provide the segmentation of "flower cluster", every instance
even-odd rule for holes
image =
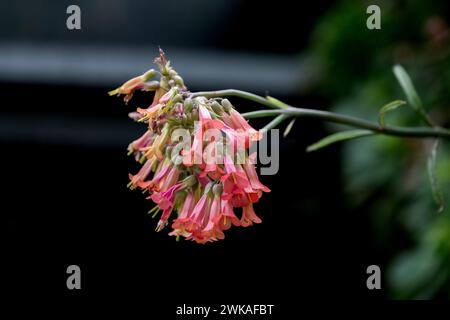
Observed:
[[[159,67],[160,81],[151,80],[159,73],[152,69],[141,75],[128,81],[108,94],[112,95],[124,95],[126,104],[137,90],[150,91],[154,92],[153,102],[145,109],[139,108],[129,116],[135,120],[147,124],[148,128],[144,135],[130,144],[128,149],[143,166],[135,175],[130,175],[129,188],[141,188],[156,205],[149,213],[156,215],[162,211],[156,230],[160,231],[168,224],[170,216],[176,214],[172,222],[172,235],[204,243],[224,238],[224,231],[233,225],[246,227],[262,221],[254,212],[253,204],[259,200],[263,192],[271,191],[259,181],[254,164],[254,154],[249,155],[249,148],[253,142],[262,138],[260,132],[252,128],[228,100],[219,98],[209,99],[203,96],[195,96],[188,91],[183,80],[172,67],[160,50],[160,56],[154,60]],[[239,218],[235,213],[235,208],[243,208]]]

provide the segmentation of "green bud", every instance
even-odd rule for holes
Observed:
[[[172,152],[173,148],[172,146],[168,146],[167,148],[166,146],[165,153],[166,157],[170,157],[170,156]]]
[[[181,155],[175,155],[172,159],[173,163],[179,168],[182,169],[184,167],[183,162],[183,156]]]
[[[169,86],[168,81],[166,77],[161,77],[160,82],[160,87],[166,90],[167,91],[169,90]]]
[[[213,186],[213,190],[214,196],[218,197],[221,196],[222,192],[223,192],[223,188],[221,184],[216,184]]]
[[[227,99],[222,99],[221,103],[225,110],[225,111],[229,112],[233,107],[229,100]]]
[[[182,86],[183,88],[184,84],[184,81],[179,75],[175,75],[173,78],[173,79],[177,85]]]
[[[147,91],[154,91],[158,89],[159,89],[160,85],[159,81],[151,81],[144,84],[144,89]]]
[[[173,104],[174,103],[182,102],[183,100],[183,96],[180,94],[176,94],[172,100]]]
[[[184,102],[184,109],[185,113],[189,113],[192,109],[193,105],[193,102],[191,98],[187,98]]]
[[[204,192],[206,193],[210,193],[212,188],[214,184],[214,182],[210,181],[212,182],[210,182],[206,185],[205,190]]]
[[[177,72],[173,69],[172,68],[169,72],[169,77],[171,78],[175,78],[173,77],[177,76]]]
[[[169,73],[172,68],[171,69],[170,61],[166,61],[168,62],[160,68],[161,74],[165,76],[169,76]]]
[[[186,189],[187,188],[192,187],[197,182],[197,178],[193,175],[191,175],[187,177],[182,181]]]
[[[217,102],[218,101],[213,101],[211,105],[210,105],[214,112],[218,115],[222,115],[224,111],[223,112],[223,108],[222,105]]]
[[[157,73],[154,69],[151,69],[149,70],[142,75],[142,80],[145,82],[149,80],[154,77]]]
[[[193,121],[197,121],[199,116],[198,114],[198,110],[197,109],[193,109],[191,112],[191,120]]]

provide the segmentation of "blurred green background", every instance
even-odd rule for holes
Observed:
[[[448,4],[443,1],[384,1],[366,2],[340,1],[321,17],[314,30],[312,42],[308,52],[321,68],[320,91],[333,103],[332,111],[359,116],[368,119],[376,119],[379,108],[390,101],[397,99],[407,100],[390,68],[399,62],[408,71],[427,110],[436,124],[449,127],[450,121],[450,42]],[[398,299],[409,298],[419,299],[437,297],[450,297],[450,141],[442,141],[438,152],[437,171],[447,207],[439,214],[429,186],[426,165],[433,141],[417,139],[400,139],[388,137],[370,137],[344,143],[341,151],[346,201],[355,210],[370,215],[373,236],[377,244],[377,249],[388,267],[386,282],[389,297]],[[399,125],[423,125],[411,107],[403,107],[387,115],[387,123]],[[381,8],[381,30],[367,30],[359,14],[370,4],[378,4]],[[332,126],[330,131],[341,128]]]

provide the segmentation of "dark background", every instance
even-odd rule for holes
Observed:
[[[368,290],[366,268],[373,263],[384,268],[391,250],[406,247],[401,233],[390,246],[381,248],[373,236],[365,206],[352,207],[344,200],[340,146],[334,146],[317,153],[305,154],[305,147],[325,135],[327,131],[321,122],[299,118],[290,135],[281,141],[280,169],[277,175],[260,177],[272,190],[254,207],[264,223],[248,228],[233,228],[226,233],[226,240],[201,246],[187,241],[177,242],[164,231],[155,233],[156,221],[146,214],[152,206],[139,192],[127,190],[128,173],[138,170],[134,160],[126,155],[126,145],[141,134],[145,128],[127,119],[127,113],[149,97],[141,94],[128,106],[105,93],[124,81],[152,67],[152,61],[160,44],[192,91],[226,88],[247,89],[259,94],[269,93],[293,105],[320,109],[331,104],[328,96],[313,91],[317,69],[300,54],[306,48],[316,20],[332,7],[333,3],[313,1],[296,8],[288,1],[135,1],[78,1],[82,12],[82,30],[69,32],[65,26],[67,1],[19,1],[4,3],[0,38],[2,105],[0,112],[0,131],[2,195],[2,218],[6,223],[6,287],[11,300],[29,295],[63,300],[140,297],[152,312],[158,310],[165,318],[175,314],[175,306],[186,304],[201,305],[234,303],[247,304],[275,304],[275,314],[296,310],[298,301],[304,298],[372,299],[387,298],[385,290]],[[82,291],[69,291],[66,287],[66,268],[72,264],[80,265],[82,273]],[[248,102],[232,99],[233,104],[242,112],[255,109]],[[255,127],[261,127],[265,121],[251,121]],[[367,14],[361,11],[361,20],[364,24]],[[231,73],[226,66],[239,66]]]

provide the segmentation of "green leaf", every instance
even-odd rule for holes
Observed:
[[[295,122],[296,118],[293,118],[289,123],[286,128],[283,134],[283,137],[286,137],[290,132],[293,127],[293,126]]]
[[[402,100],[395,100],[385,105],[380,109],[379,114],[379,122],[381,127],[384,127],[385,121],[384,123],[384,118],[386,113],[394,110],[401,106],[406,104],[406,102]]]
[[[433,198],[438,208],[437,210],[440,214],[444,209],[444,199],[442,191],[439,185],[436,170],[436,165],[437,151],[439,144],[439,140],[436,140],[434,144],[430,155],[427,162],[428,170],[428,175],[432,192]]]
[[[266,98],[267,100],[275,105],[280,108],[286,108],[290,107],[290,106],[277,99],[270,96],[266,96]]]
[[[422,102],[421,101],[415,89],[410,77],[404,68],[400,65],[396,65],[393,67],[393,71],[406,96],[408,101],[414,109],[418,110],[423,108]]]
[[[409,104],[422,118],[428,125],[432,125],[423,106],[422,102],[414,86],[410,77],[404,68],[400,65],[396,65],[392,68],[395,75],[407,98]]]
[[[328,136],[311,145],[307,147],[307,152],[315,151],[319,149],[323,148],[331,144],[342,141],[347,140],[353,139],[361,137],[368,136],[376,134],[376,133],[370,130],[349,130],[347,131],[339,132]]]
[[[422,245],[412,250],[400,254],[394,258],[393,262],[389,268],[387,274],[387,278],[393,289],[393,291],[397,298],[405,299],[408,298],[413,298],[421,292],[425,291],[426,287],[430,285],[439,274],[439,257],[428,247]]]
[[[289,115],[284,114],[280,114],[259,131],[264,133],[269,131],[272,129],[273,129],[278,126],[278,125],[289,117]]]

